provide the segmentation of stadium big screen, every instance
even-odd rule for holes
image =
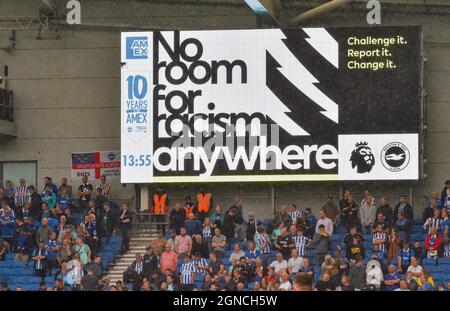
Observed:
[[[422,46],[421,27],[362,27],[358,28],[315,28],[197,31],[130,32],[122,33],[121,48],[122,75],[121,134],[121,178],[123,183],[202,182],[328,180],[414,180],[419,178],[419,133],[421,104]]]

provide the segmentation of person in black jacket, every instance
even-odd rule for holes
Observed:
[[[389,222],[392,222],[393,218],[393,210],[390,206],[388,202],[388,198],[384,196],[380,198],[380,206],[378,207],[376,212],[377,214],[382,213]]]
[[[207,243],[202,237],[202,235],[198,234],[199,235],[194,235],[193,239],[192,252],[193,254],[198,253],[200,254],[202,258],[209,258],[209,248]]]
[[[135,259],[131,265],[124,273],[123,278],[124,282],[130,282],[130,280],[133,284],[133,290],[136,291],[140,290],[142,285],[143,279],[145,277],[144,262],[142,259],[142,255],[140,253],[136,254]]]
[[[397,219],[398,215],[400,212],[404,214],[405,218],[412,221],[414,219],[413,210],[411,206],[407,201],[407,197],[405,195],[401,195],[399,201],[399,203],[395,206],[394,211],[394,223]]]
[[[441,192],[441,206],[445,207],[447,203],[448,198],[446,197],[450,197],[450,180],[446,180],[444,187]]]
[[[158,264],[159,260],[158,256],[154,255],[151,246],[147,246],[146,248],[146,252],[143,257],[144,267],[144,273],[147,278],[150,278],[152,273],[156,270],[158,270]]]
[[[181,204],[177,203],[174,208],[170,211],[169,216],[169,227],[170,229],[174,229],[176,230],[176,234],[179,235],[180,233],[180,229],[183,225],[186,218],[186,214],[184,209],[181,206]]]
[[[42,199],[42,198],[37,192],[34,186],[32,185],[28,187],[30,194],[30,201],[31,205],[29,209],[31,213],[35,219],[38,219],[41,211]]]
[[[357,245],[361,245],[362,251],[364,254],[364,250],[363,243],[365,239],[363,237],[360,233],[358,233],[357,227],[356,225],[352,225],[349,232],[344,236],[342,244],[345,249],[345,252],[347,256],[351,253],[351,248],[352,244],[356,244],[354,240],[356,239],[356,243]],[[364,258],[363,254],[361,256]]]

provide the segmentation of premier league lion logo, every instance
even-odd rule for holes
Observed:
[[[367,173],[371,171],[375,163],[375,159],[370,147],[368,146],[367,142],[359,142],[361,143],[356,143],[355,147],[356,147],[353,151],[351,155],[350,160],[352,164],[352,168],[357,168],[357,173]]]

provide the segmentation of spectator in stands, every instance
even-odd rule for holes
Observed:
[[[131,228],[131,221],[132,219],[128,203],[122,203],[118,218],[118,227],[120,234],[122,238],[122,244],[120,253],[124,254],[128,251],[129,247],[129,241],[128,232]]]
[[[35,276],[41,277],[41,278],[43,282],[47,274],[48,264],[48,253],[45,247],[45,243],[44,240],[39,240],[38,243],[38,247],[34,250],[32,255],[32,259],[34,262],[34,266]]]
[[[16,250],[15,261],[20,261],[26,264],[28,264],[29,259],[29,255],[31,251],[33,243],[32,238],[32,232],[28,230],[30,228],[19,219],[18,220],[18,234],[16,244]]]
[[[223,231],[224,236],[226,237],[228,241],[243,240],[245,234],[243,224],[243,220],[242,215],[238,212],[238,208],[235,206],[231,206],[225,214],[224,218]]]
[[[282,270],[285,271],[287,271],[288,267],[288,265],[287,261],[283,258],[283,254],[281,252],[277,252],[275,258],[275,260],[268,266],[272,268],[275,274],[279,274]]]
[[[48,224],[48,220],[47,218],[43,218],[41,221],[41,225],[36,234],[36,240],[37,242],[40,240],[46,241],[49,239],[50,235],[50,234],[53,230]]]
[[[96,291],[98,287],[98,280],[95,276],[94,274],[95,272],[93,268],[88,268],[87,273],[87,275],[83,276],[81,280],[80,287],[81,290],[84,291]]]
[[[91,214],[86,216],[86,220],[84,224],[84,226],[86,229],[87,235],[85,236],[85,240],[86,244],[90,247],[92,254],[92,255],[96,255],[98,251],[100,244],[97,228],[96,216],[95,214]]]
[[[441,226],[442,220],[440,216],[440,213],[438,209],[435,209],[433,213],[433,217],[427,219],[423,226],[423,230],[428,232],[428,234],[431,234],[431,231],[433,228],[439,231],[439,230]]]
[[[230,255],[229,260],[231,263],[234,259],[236,261],[240,260],[241,257],[245,257],[246,254],[245,253],[241,248],[241,246],[239,243],[235,243],[234,246],[232,253]]]
[[[74,253],[78,253],[80,257],[80,262],[84,265],[90,263],[91,259],[91,254],[92,256],[91,250],[88,245],[84,243],[83,239],[79,236],[78,236],[75,241],[75,246],[74,244],[73,251]]]
[[[399,288],[395,289],[395,291],[410,291],[409,287],[408,289],[408,284],[406,280],[401,280],[399,284]]]
[[[216,254],[219,258],[223,258],[225,253],[225,249],[227,240],[227,237],[220,232],[222,231],[218,228],[215,228],[214,232],[214,236],[213,236],[211,245],[212,249]]]
[[[79,187],[77,193],[79,197],[79,206],[83,211],[87,209],[88,203],[89,202],[91,198],[91,194],[93,190],[93,188],[92,184],[88,183],[88,178],[85,174],[82,178],[82,183]]]
[[[6,207],[3,211],[3,212],[0,216],[0,230],[1,238],[3,238],[9,245],[13,246],[14,244],[14,235],[16,227],[16,219],[14,215],[12,210],[8,207]]]
[[[441,217],[442,221],[440,225],[439,232],[444,235],[445,234],[449,231],[450,227],[450,220],[448,216],[448,212],[447,209],[442,209],[441,212]]]
[[[379,250],[385,254],[387,254],[387,242],[388,240],[387,235],[383,230],[383,226],[380,224],[378,224],[376,228],[376,230],[373,235],[373,245],[375,245],[375,244],[379,246]]]
[[[414,219],[413,210],[411,206],[407,201],[407,197],[405,195],[401,195],[397,204],[394,209],[394,223],[397,219],[398,215],[398,213],[403,213],[404,217],[409,220],[411,221]]]
[[[288,234],[287,229],[286,227],[282,227],[280,232],[280,236],[278,236],[274,244],[276,250],[282,253],[284,258],[288,260],[290,253],[293,248],[295,248],[295,245],[291,236],[289,235]]]
[[[349,276],[345,275],[344,274],[341,278],[341,282],[339,288],[337,288],[337,290],[344,291],[355,291],[355,288],[350,284],[350,280]]]
[[[398,256],[398,272],[403,274],[407,271],[408,267],[411,265],[413,258],[415,261],[414,253],[415,252],[411,249],[408,241],[403,241],[402,245],[403,245],[402,249],[399,251]]]
[[[335,286],[333,284],[330,280],[330,276],[328,273],[324,273],[319,281],[317,281],[316,286],[316,290],[319,291],[331,291],[335,290]]]
[[[202,230],[201,222],[199,220],[195,219],[195,217],[194,213],[190,213],[188,216],[188,219],[185,220],[183,226],[187,230],[187,234],[190,236],[196,235],[197,234],[201,234]]]
[[[192,254],[197,252],[200,253],[201,257],[204,258],[208,258],[209,256],[209,252],[210,246],[209,248],[208,242],[203,239],[202,235],[198,234],[200,235],[195,235],[193,239]]]
[[[415,257],[412,257],[410,266],[407,269],[407,273],[411,273],[412,277],[415,280],[413,281],[418,281],[419,277],[422,275],[423,271],[423,267],[420,265]]]
[[[303,258],[306,254],[306,248],[310,245],[311,241],[312,240],[303,235],[303,226],[299,226],[297,230],[297,234],[292,238],[295,245],[295,247],[299,256]]]
[[[220,228],[222,231],[224,220],[224,215],[220,204],[216,204],[214,211],[211,212],[210,216],[210,220],[213,228]]]
[[[380,205],[377,209],[377,215],[380,213],[382,213],[389,224],[390,223],[393,221],[393,214],[394,212],[392,208],[389,204],[388,199],[388,198],[384,196],[380,198]]]
[[[415,257],[418,261],[420,265],[421,263],[423,258],[426,258],[426,254],[424,249],[421,245],[420,241],[416,241],[415,240],[413,249],[415,256]]]
[[[72,195],[72,186],[67,184],[67,179],[68,178],[64,177],[62,179],[61,177],[60,185],[57,190],[57,195],[58,197],[62,197],[64,194],[69,196],[70,198]]]
[[[182,227],[181,227],[180,231],[180,235],[177,236],[175,240],[175,251],[178,255],[179,258],[183,258],[185,254],[191,255],[192,245],[192,239],[188,234],[187,236],[187,232],[186,228]]]
[[[361,257],[357,258],[355,264],[353,264],[350,268],[348,276],[350,280],[350,286],[356,290],[361,290],[366,281],[365,275],[365,271],[363,259]]]
[[[401,279],[400,276],[396,270],[396,267],[392,264],[388,266],[389,273],[385,276],[384,280],[384,284],[387,291],[393,291],[399,288],[399,284]]]
[[[61,247],[60,247],[56,257],[59,265],[61,265],[65,262],[68,262],[70,259],[72,255],[72,247],[70,241],[70,239],[64,238],[63,237]]]
[[[436,228],[431,228],[431,230],[430,234],[426,236],[425,241],[425,249],[427,252],[427,257],[437,259],[440,254],[439,255],[440,250],[443,240],[442,236],[438,233]]]
[[[377,289],[375,290],[380,290],[381,286],[381,284],[384,280],[383,273],[380,267],[374,264],[371,264],[373,265],[367,267],[366,272],[366,284],[368,285],[372,285]]]
[[[288,213],[288,207],[285,205],[281,205],[271,222],[270,227],[272,231],[281,226],[289,227],[291,224],[291,218]]]
[[[95,279],[100,280],[102,275],[103,268],[102,267],[102,257],[98,255],[97,254],[94,258],[93,262],[89,263],[87,268],[88,270],[91,269],[93,270],[93,275],[97,278]]]
[[[298,220],[297,218],[297,227],[302,228],[303,228],[303,231],[304,235],[311,239],[313,236],[315,232],[315,224],[316,222],[313,224],[308,217],[308,212],[304,211],[302,211]]]
[[[185,221],[186,217],[186,213],[185,213],[184,209],[181,208],[181,204],[177,203],[176,203],[174,207],[170,212],[169,217],[169,227],[170,229],[174,229],[176,230],[176,234],[179,235],[180,231],[180,229],[183,225]]]
[[[257,226],[257,231],[254,238],[255,244],[259,250],[260,252],[261,260],[263,265],[266,266],[269,264],[269,260],[271,249],[271,244],[270,239],[268,235],[265,230],[265,228],[263,224],[261,224]]]
[[[107,183],[106,176],[104,175],[103,174],[100,178],[100,183],[98,183],[95,187],[95,189],[100,189],[101,195],[105,197],[108,200],[110,197],[112,190],[111,186]]]
[[[446,180],[445,183],[444,187],[441,192],[441,206],[445,207],[448,211],[450,208],[450,180]]]
[[[325,230],[325,226],[323,225],[319,225],[319,232],[314,234],[314,236],[311,244],[315,246],[315,250],[316,262],[317,263],[321,265],[325,256],[329,253],[331,246],[331,240],[329,235]]]
[[[301,257],[299,257],[298,250],[296,249],[292,249],[291,254],[291,256],[288,261],[288,271],[291,276],[295,276],[300,270],[302,268],[303,262],[303,258]]]
[[[248,241],[252,241],[256,232],[258,221],[255,217],[255,213],[254,212],[250,212],[248,215],[248,219],[247,220],[244,224],[245,228],[245,240]]]
[[[128,269],[125,271],[123,276],[124,282],[132,282],[133,284],[133,289],[134,291],[138,291],[142,287],[143,279],[145,276],[144,261],[142,260],[142,256],[139,252],[135,255],[135,259]]]
[[[435,210],[438,208],[436,202],[432,200],[429,205],[427,205],[423,211],[422,216],[422,222],[425,223],[429,218],[433,218],[434,213],[434,209]]]
[[[48,189],[56,195],[58,188],[52,181],[52,178],[47,176],[48,177],[44,177],[44,188],[43,192],[45,192],[47,187]]]
[[[375,232],[378,225],[381,225],[383,230],[385,233],[389,233],[389,231],[391,227],[391,221],[388,220],[383,213],[377,213],[377,218],[375,222],[373,228]]]
[[[293,284],[293,291],[312,291],[313,289],[313,278],[309,275],[301,273],[297,275]]]
[[[150,276],[153,272],[158,270],[159,260],[160,256],[162,253],[158,256],[154,254],[151,246],[147,246],[145,254],[143,255],[144,269],[144,274],[146,277],[150,277]],[[164,247],[165,249],[165,244]]]
[[[96,188],[95,194],[96,192],[96,197],[94,201],[93,202],[96,210],[100,210],[103,206],[104,204],[108,202],[108,198],[104,195],[101,188]]]
[[[115,223],[114,213],[111,208],[111,206],[109,202],[107,202],[103,204],[103,210],[100,211],[99,216],[98,227],[99,235],[106,238],[106,243],[109,243],[110,237],[112,236]]]
[[[8,206],[11,208],[14,208],[15,202],[15,193],[16,189],[13,187],[12,182],[11,180],[5,180],[4,195],[6,197]]]
[[[213,276],[220,275],[225,271],[225,267],[223,261],[219,259],[216,252],[214,251],[212,251],[209,257],[210,261],[208,265],[209,267],[209,273]]]
[[[377,209],[373,201],[373,197],[369,192],[363,200],[362,199],[361,205],[359,211],[359,215],[362,227],[363,233],[368,234],[372,233],[372,228],[376,219],[376,211]]]
[[[201,234],[202,238],[209,247],[210,247],[212,238],[214,232],[214,228],[211,223],[211,221],[209,217],[205,217],[202,225]]]
[[[330,278],[330,282],[335,286],[338,284],[339,280],[339,269],[336,264],[336,262],[332,256],[330,255],[326,255],[323,262],[320,267],[322,276],[326,273],[328,274]]]
[[[352,225],[350,228],[349,232],[344,236],[342,244],[345,249],[345,253],[348,259],[350,259],[350,258],[354,259],[355,256],[359,255],[363,258],[365,257],[363,244],[364,240],[363,236],[359,233],[356,225]]]
[[[28,187],[24,178],[20,178],[19,182],[19,186],[15,188],[14,192],[15,198],[14,196],[14,201],[15,209],[17,210],[23,207],[24,203],[29,201],[29,196]],[[7,191],[6,187],[4,191]]]
[[[333,221],[333,225],[336,225],[340,212],[338,205],[334,202],[332,194],[328,194],[326,203],[322,206],[322,210],[324,210],[325,216]]]
[[[357,225],[358,223],[358,213],[359,207],[354,200],[353,195],[349,194],[348,193],[346,201],[341,212],[341,216],[344,220],[345,225],[347,229],[348,231],[352,225]]]
[[[411,220],[406,218],[402,212],[399,212],[397,216],[397,220],[396,220],[394,225],[398,232],[402,240],[408,240],[410,239],[410,235],[412,228],[412,222]]]
[[[330,219],[326,217],[325,212],[323,209],[319,211],[319,218],[317,221],[316,226],[315,233],[318,233],[319,231],[319,226],[322,225],[325,227],[325,231],[330,237],[333,233],[333,221]]]
[[[410,291],[416,291],[418,287],[417,281],[414,278],[412,271],[407,271],[405,281],[406,281],[408,285],[408,289],[410,289]]]
[[[30,198],[29,200],[30,204],[30,208],[29,209],[31,213],[34,218],[39,218],[40,213],[41,209],[42,201],[42,197],[37,193],[36,188],[32,185],[30,186],[29,187]]]
[[[423,273],[420,277],[418,281],[418,286],[417,291],[434,291],[434,284],[431,283],[427,277],[425,273]]]
[[[53,192],[49,186],[46,187],[45,188],[42,197],[44,202],[46,203],[49,209],[50,210],[56,207],[56,194]]]
[[[399,252],[402,246],[402,239],[400,235],[398,234],[397,229],[393,228],[392,228],[388,236],[388,240],[386,245],[387,247],[387,259],[390,260],[397,259],[398,257]]]
[[[54,231],[50,233],[50,237],[48,241],[46,242],[45,247],[47,251],[47,263],[48,271],[50,276],[52,275],[52,271],[56,270],[58,266],[57,257],[57,255],[61,247],[61,245],[57,240],[57,235]]]
[[[150,246],[152,250],[152,253],[156,256],[160,256],[163,251],[164,251],[167,241],[164,239],[163,232],[162,230],[159,230],[157,234],[157,238],[151,241]]]
[[[165,270],[175,271],[177,267],[178,261],[178,257],[175,251],[172,250],[169,244],[165,244],[165,251],[161,254],[160,259],[160,270],[163,272],[167,271]]]
[[[4,188],[1,184],[0,186],[0,205],[2,202],[6,202],[8,205],[8,199],[5,194],[4,192]]]

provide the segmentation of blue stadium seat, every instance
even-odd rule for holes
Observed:
[[[422,265],[436,265],[436,259],[430,258],[424,258],[422,261]]]

